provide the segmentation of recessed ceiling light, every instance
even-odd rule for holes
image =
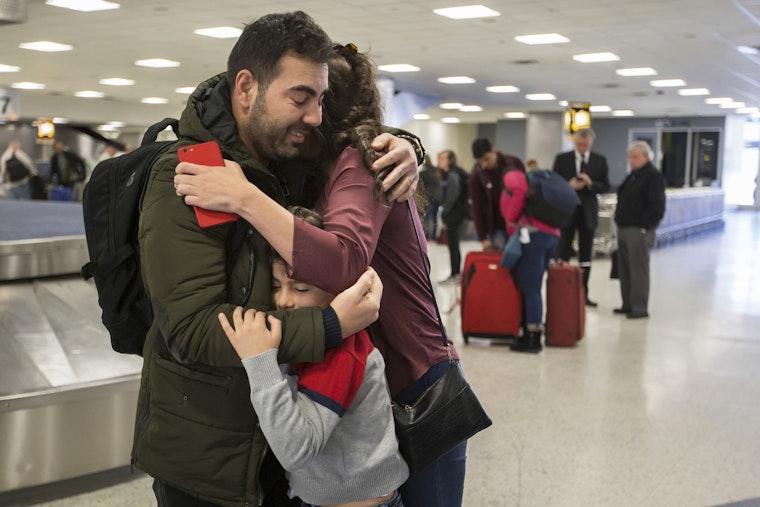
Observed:
[[[156,97],[149,97],[141,99],[141,102],[147,104],[164,104],[168,103],[168,99],[164,98]]]
[[[454,117],[445,117],[440,120],[444,123],[459,123],[462,121],[458,118]]]
[[[97,130],[108,132],[113,132],[117,130],[117,127],[109,124],[102,124],[97,127]]]
[[[242,29],[226,26],[216,27],[193,30],[195,34],[221,39],[226,39],[235,38],[239,37],[242,32]]]
[[[735,110],[736,113],[743,114],[754,114],[760,112],[760,109],[757,107],[742,107],[744,108],[739,108]]]
[[[184,94],[190,94],[194,92],[196,88],[197,87],[178,87],[180,88],[175,88],[174,91],[175,93]]]
[[[495,86],[490,86],[486,87],[486,92],[497,93],[513,93],[521,91],[519,88],[511,85],[497,85]]]
[[[63,44],[47,41],[35,41],[37,42],[23,43],[19,44],[19,48],[38,51],[47,52],[55,52],[68,51],[73,49],[73,46],[69,45]]]
[[[614,116],[634,116],[634,112],[631,110],[613,110],[611,114]]]
[[[728,103],[720,104],[719,107],[725,109],[736,109],[745,107],[747,105],[743,102],[730,102]]]
[[[570,42],[571,40],[557,33],[550,33],[546,34],[539,34],[520,36],[516,36],[515,40],[522,43],[532,45],[564,43]]]
[[[70,9],[82,12],[88,12],[106,10],[116,9],[120,8],[120,4],[101,0],[47,0],[45,4],[52,6]]]
[[[71,121],[67,118],[57,117],[55,117],[51,120],[56,124],[67,124]]]
[[[533,94],[528,94],[524,97],[528,100],[536,101],[551,100],[556,100],[556,96],[552,94],[548,93],[537,93]]]
[[[569,105],[568,101],[564,100],[562,100],[558,102],[558,105],[562,107],[567,107]]]
[[[413,119],[418,120],[428,120],[431,118],[429,114],[420,113],[413,115]]]
[[[616,70],[616,73],[621,76],[627,77],[648,76],[657,75],[657,71],[650,67],[640,67],[638,68],[628,68],[620,69]]]
[[[601,52],[599,53],[594,53],[574,55],[572,58],[577,61],[583,63],[595,63],[615,61],[621,60],[618,56],[610,52]]]
[[[737,45],[737,50],[740,52],[744,54],[751,55],[755,55],[759,52],[758,48],[750,46],[742,45],[738,46]]]
[[[0,72],[8,73],[13,72],[18,72],[22,69],[19,68],[21,67],[8,65],[0,64]]]
[[[446,84],[471,84],[476,82],[475,79],[465,76],[451,76],[449,77],[442,77],[438,78],[438,82]]]
[[[508,112],[503,114],[506,118],[515,119],[521,119],[526,117],[526,114],[523,112]]]
[[[86,98],[101,98],[105,96],[106,95],[102,92],[87,90],[85,91],[78,91],[73,94],[77,97]]]
[[[126,126],[126,123],[122,121],[111,121],[107,124],[117,128],[122,128]]]
[[[463,105],[462,103],[452,102],[448,103],[443,103],[439,104],[439,107],[443,109],[449,109],[451,110],[456,109],[460,109]]]
[[[418,67],[413,65],[407,64],[391,64],[387,65],[382,65],[378,67],[378,70],[386,72],[395,73],[412,72],[416,72],[422,70]]]
[[[710,91],[705,88],[688,88],[686,89],[682,89],[678,90],[678,94],[684,96],[694,96],[709,95]]]
[[[476,105],[465,105],[460,108],[460,111],[465,112],[479,112],[483,111],[483,107]]]
[[[591,111],[589,112],[609,112],[613,109],[609,106],[605,105],[596,105],[594,106],[590,106],[589,110]]]
[[[482,5],[470,5],[468,6],[463,6],[437,9],[432,10],[435,14],[457,20],[466,19],[500,16],[500,13]]]
[[[686,86],[686,82],[681,79],[663,79],[661,80],[656,80],[650,81],[650,85],[654,87],[675,87]]]
[[[41,83],[27,82],[18,82],[13,84],[12,82],[11,87],[15,89],[38,90],[45,89],[46,85]]]
[[[156,68],[160,68],[179,67],[181,63],[174,61],[168,60],[166,59],[157,58],[153,59],[147,59],[134,61],[135,65]]]
[[[103,85],[116,86],[130,86],[135,84],[135,81],[133,80],[122,78],[105,78],[107,79],[102,79],[98,82]]]
[[[712,97],[714,98],[709,98],[705,99],[705,103],[714,105],[728,103],[733,102],[735,101],[731,98],[727,97]]]

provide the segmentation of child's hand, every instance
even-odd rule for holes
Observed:
[[[243,314],[243,308],[238,306],[233,313],[234,329],[223,312],[218,315],[220,323],[229,340],[241,359],[254,356],[269,350],[278,348],[281,340],[281,322],[273,316],[268,316],[268,320],[271,330],[266,327],[267,313],[250,309]]]

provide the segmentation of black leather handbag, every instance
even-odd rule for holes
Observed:
[[[448,354],[450,366],[446,373],[430,386],[410,405],[393,403],[393,412],[400,451],[413,475],[423,470],[459,444],[491,425],[491,421],[465,377],[458,361],[453,359],[448,341],[435,298],[433,295],[443,345]],[[417,240],[424,263],[424,255],[418,233]],[[428,283],[432,294],[434,294],[428,272]],[[412,210],[409,204],[410,216]]]

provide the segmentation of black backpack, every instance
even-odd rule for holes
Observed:
[[[455,165],[452,169],[460,176],[461,190],[458,198],[458,202],[461,208],[464,212],[465,219],[471,220],[472,218],[471,205],[469,191],[469,179],[470,173],[460,167]]]
[[[528,190],[524,210],[525,214],[536,218],[554,227],[564,227],[569,224],[579,202],[577,193],[561,175],[551,170],[537,170],[527,172]]]
[[[150,127],[146,132],[139,148],[129,153],[105,160],[96,165],[83,194],[83,208],[85,231],[90,261],[81,268],[82,277],[86,280],[94,277],[103,323],[110,333],[112,348],[118,352],[142,355],[143,346],[153,319],[151,305],[142,281],[138,241],[138,223],[142,199],[152,167],[159,157],[177,145],[177,141],[156,141],[158,133],[170,126],[179,137],[178,120],[167,118]]]
[[[16,157],[14,153],[6,162],[6,173],[7,173],[9,182],[15,182],[19,181],[28,176],[30,172],[26,166]]]

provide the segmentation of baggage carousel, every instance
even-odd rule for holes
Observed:
[[[0,200],[0,342],[3,348],[0,363],[0,493],[32,487],[122,467],[129,464],[135,408],[142,358],[115,353],[111,348],[108,334],[101,322],[96,290],[92,281],[85,282],[79,275],[80,267],[88,261],[81,203],[68,202]]]

